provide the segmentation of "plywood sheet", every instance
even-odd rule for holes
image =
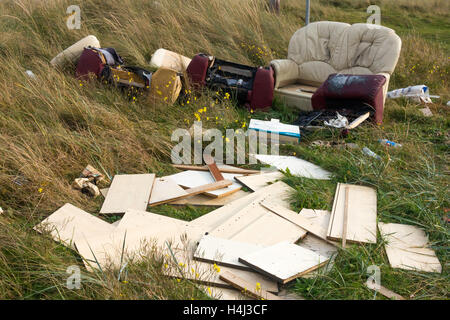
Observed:
[[[282,300],[275,295],[261,288],[252,286],[252,284],[248,282],[234,273],[230,272],[225,272],[220,275],[220,279],[225,281],[225,282],[229,283],[234,287],[240,290],[245,294],[256,297],[260,299],[267,300]]]
[[[282,242],[277,244],[249,254],[239,258],[239,261],[272,278],[284,284],[292,280],[316,269],[326,264],[329,259],[326,257],[292,243]]]
[[[235,177],[236,180],[247,187],[253,191],[256,191],[268,185],[269,184],[274,182],[283,178],[284,176],[281,172],[275,171],[276,172],[265,173],[245,176],[237,177]]]
[[[54,240],[62,243],[67,246],[74,248],[73,243],[80,238],[85,237],[95,236],[99,234],[106,234],[114,231],[115,227],[107,222],[68,203],[60,208],[33,228],[35,230],[39,232],[49,231]]]
[[[442,273],[442,267],[434,251],[428,247],[428,238],[423,230],[415,226],[409,225],[390,223],[382,223],[378,223],[378,227],[382,236],[386,241],[385,248],[391,267],[409,270]]]
[[[354,185],[338,183],[337,187],[327,234],[328,240],[338,241],[342,239],[344,223],[345,188],[348,188],[348,213],[346,241],[356,243],[376,243],[377,227],[377,197],[376,190],[369,187]]]
[[[210,235],[204,235],[200,241],[194,254],[194,258],[198,260],[238,268],[245,269],[249,269],[249,267],[244,265],[238,261],[239,256],[260,250],[264,247],[259,245],[218,238]]]
[[[176,182],[179,185],[185,188],[190,188],[199,187],[203,185],[214,183],[215,181],[213,177],[209,172],[188,170],[172,175],[166,176]],[[229,195],[241,189],[241,185],[237,182],[233,182],[233,184],[225,188],[220,189],[212,191],[205,192],[205,196],[206,195],[213,197],[221,197]],[[234,181],[235,174],[230,174],[224,173],[223,176],[226,180]]]
[[[286,171],[287,167],[292,175],[308,178],[323,180],[329,180],[331,177],[331,173],[314,164],[302,159],[296,157],[290,156],[264,155],[259,154],[254,155],[249,155],[254,157],[263,163],[268,164],[275,167],[280,170]]]
[[[210,235],[220,238],[260,245],[265,246],[269,246],[282,241],[287,241],[293,243],[307,235],[306,231],[302,228],[285,219],[274,214],[269,210],[260,205],[260,202],[272,195],[262,195],[227,220],[214,230],[210,232]]]
[[[154,183],[151,194],[149,203],[150,205],[161,202],[171,199],[186,196],[188,193],[181,187],[171,179],[162,177],[163,178],[157,178]]]
[[[289,198],[295,190],[282,182],[280,181],[263,188],[257,191],[215,210],[192,221],[191,224],[202,224],[208,226],[210,232],[222,224],[234,215],[254,201],[256,199],[264,195],[273,202],[284,206],[289,207]]]
[[[293,211],[281,206],[274,204],[269,201],[261,201],[261,205],[275,214],[300,227],[312,234],[326,241],[327,241],[327,229],[322,227],[321,225],[317,224],[302,216]]]
[[[228,196],[220,198],[212,198],[201,194],[182,199],[170,202],[171,205],[184,205],[199,206],[220,207],[228,204],[234,201],[244,197],[250,193],[240,190]]]
[[[264,276],[254,272],[225,267],[214,267],[214,264],[193,260],[193,254],[194,250],[190,236],[198,236],[198,227],[186,225],[183,233],[182,223],[168,220],[159,228],[151,228],[152,224],[147,220],[143,226],[137,229],[128,224],[131,228],[127,228],[123,225],[112,233],[86,239],[79,239],[76,243],[76,248],[82,257],[88,270],[96,269],[119,268],[129,261],[139,261],[148,254],[149,250],[156,250],[166,257],[170,263],[164,264],[162,272],[168,276],[179,278],[185,278],[200,283],[222,287],[231,288],[229,284],[219,279],[219,273],[231,270],[252,283],[260,283],[262,288],[272,292],[278,292],[278,287],[276,282]],[[170,252],[166,243],[172,244]],[[159,219],[153,216],[149,219]]]
[[[134,174],[130,175],[115,175],[111,184],[104,202],[100,211],[103,214],[115,214],[124,213],[127,209],[146,210],[155,178],[155,174]]]
[[[240,290],[233,288],[225,288],[209,286],[201,286],[202,290],[212,298],[218,300],[255,300],[255,299],[243,294]]]
[[[245,169],[237,167],[235,167],[223,164],[217,164],[218,169],[223,173],[244,174],[242,175],[253,174],[257,174],[261,172],[257,170],[255,170]],[[208,166],[182,165],[177,165],[175,164],[172,166],[181,170],[192,170],[205,171],[209,171],[209,170]]]
[[[332,245],[321,239],[311,234],[309,234],[298,243],[299,246],[317,253],[322,256],[329,258],[328,262],[323,266],[313,271],[303,275],[302,278],[308,278],[317,276],[317,274],[325,274],[331,271],[333,267],[334,263],[338,250],[336,246]]]

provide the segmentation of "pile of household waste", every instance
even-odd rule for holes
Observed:
[[[160,271],[168,277],[191,280],[214,299],[303,299],[298,296],[286,294],[285,285],[300,277],[311,277],[329,272],[337,254],[349,244],[377,244],[377,227],[385,243],[385,249],[392,268],[440,273],[442,269],[434,251],[428,247],[428,238],[422,229],[409,225],[377,222],[377,191],[370,187],[339,183],[337,185],[331,212],[314,208],[304,208],[299,212],[291,211],[289,200],[295,190],[280,180],[284,176],[282,171],[288,168],[291,174],[312,179],[331,179],[331,173],[311,163],[295,157],[254,154],[254,157],[274,170],[255,171],[227,165],[217,165],[211,157],[205,157],[206,164],[202,166],[173,165],[181,172],[159,178],[150,173],[136,174],[118,174],[113,177],[109,187],[98,190],[105,198],[100,210],[95,216],[67,203],[33,228],[48,235],[79,253],[87,270],[126,270],[127,263],[140,261],[152,250],[156,250],[167,258]],[[189,222],[150,212],[151,208],[162,204],[218,207],[210,212]],[[80,179],[95,186],[105,177],[91,166],[87,166]],[[367,286],[390,298],[405,299],[384,287],[368,281]],[[101,217],[122,216],[120,220],[110,224]]]

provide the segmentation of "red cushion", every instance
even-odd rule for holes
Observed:
[[[375,112],[375,120],[378,124],[382,122],[384,105],[383,92],[383,86],[386,82],[386,78],[382,75],[360,75],[338,74],[331,74],[328,78],[316,91],[312,97],[312,106],[314,110],[331,109],[335,109],[339,107],[343,107],[347,104],[358,105],[368,104],[374,108]]]
[[[194,87],[197,86],[205,86],[206,82],[205,82],[207,71],[209,64],[209,60],[206,56],[199,54],[193,58],[188,66],[186,71],[191,83]]]
[[[251,92],[250,108],[254,110],[260,109],[264,110],[270,108],[272,104],[274,92],[274,73],[271,67],[267,69],[263,68],[258,68],[254,80],[253,85],[253,89]]]
[[[77,78],[85,79],[89,79],[89,73],[94,73],[98,78],[101,75],[104,65],[102,61],[97,52],[86,47],[83,51],[81,56],[77,64],[76,73]]]

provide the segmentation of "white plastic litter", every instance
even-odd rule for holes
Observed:
[[[337,118],[329,120],[330,121],[324,121],[324,125],[336,128],[346,128],[348,125],[348,119],[344,116],[341,115],[337,112],[336,111],[337,117]]]
[[[4,214],[2,213],[4,212],[2,208],[0,206],[0,214]]]
[[[35,79],[36,77],[34,73],[30,70],[26,70],[25,72],[30,78]]]
[[[414,86],[410,86],[406,88],[398,89],[391,91],[390,90],[387,94],[388,98],[394,99],[396,98],[405,97],[410,99],[415,102],[420,103],[420,102],[427,103],[432,103],[431,98],[439,98],[439,96],[432,96],[429,94],[429,90],[427,86],[423,85],[416,85]]]

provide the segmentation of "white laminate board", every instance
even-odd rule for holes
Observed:
[[[280,170],[286,171],[288,167],[290,172],[293,175],[307,178],[325,180],[329,180],[331,177],[331,173],[314,164],[302,159],[292,156],[286,156],[268,155],[257,154],[249,156],[253,156],[257,159],[263,163],[268,164],[275,167]]]
[[[155,174],[131,174],[129,175],[115,175],[104,201],[100,213],[105,214],[115,214],[124,213],[127,209],[146,210],[155,178]]]
[[[292,280],[316,269],[325,264],[329,259],[329,258],[307,249],[291,243],[283,242],[277,244],[249,254],[240,257],[240,261],[250,266],[256,270],[273,278],[282,283],[286,283]]]

